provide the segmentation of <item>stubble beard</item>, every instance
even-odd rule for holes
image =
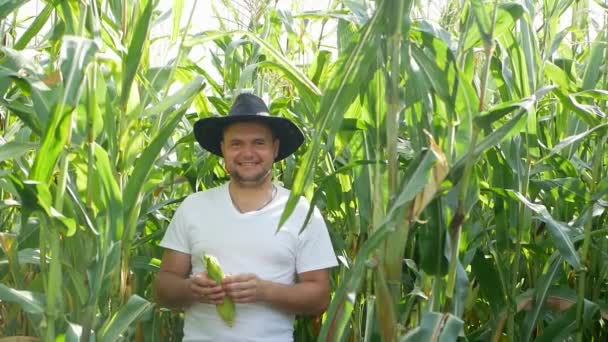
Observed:
[[[271,169],[264,170],[258,173],[251,176],[244,176],[239,173],[234,167],[232,170],[228,170],[231,180],[243,187],[253,188],[261,185],[265,183],[266,181],[272,174]]]

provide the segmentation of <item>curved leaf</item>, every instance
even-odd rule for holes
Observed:
[[[167,118],[166,122],[158,134],[149,145],[142,153],[135,163],[134,169],[123,192],[123,197],[125,221],[127,229],[125,234],[121,237],[127,246],[132,241],[132,237],[135,232],[136,224],[143,194],[142,193],[143,187],[161,150],[166,143],[169,137],[173,133],[176,126],[180,122],[192,99],[178,110],[174,112]]]
[[[154,304],[136,295],[132,295],[122,308],[111,317],[111,319],[104,324],[99,331],[99,340],[103,342],[112,342],[120,340],[121,335],[133,324],[139,320],[146,313],[153,309]]]
[[[0,163],[6,160],[19,158],[36,147],[37,145],[29,143],[9,142],[0,146]]]
[[[21,306],[24,311],[34,314],[44,314],[46,305],[45,302],[45,295],[40,293],[29,291],[15,290],[1,283],[0,284],[0,299],[4,301],[9,302],[15,303]]]
[[[499,4],[493,36],[498,38],[506,33],[510,33],[514,27],[516,21],[522,18],[526,10],[521,4],[513,2]],[[465,51],[479,45],[484,40],[482,32],[479,31],[479,25],[473,25],[466,33],[466,38],[464,44],[464,49]],[[479,11],[490,11],[490,5],[494,5],[493,1],[486,4],[484,9],[479,8]],[[485,28],[490,23],[482,23],[481,26]]]
[[[534,212],[540,216],[537,218],[546,223],[556,246],[562,256],[575,270],[580,270],[582,266],[572,239],[567,232],[571,230],[570,227],[554,219],[550,214],[544,205],[530,202],[527,198],[518,192],[511,190],[506,191],[513,194],[525,205]]]

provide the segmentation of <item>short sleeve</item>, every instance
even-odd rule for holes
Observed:
[[[183,202],[175,212],[164,236],[159,245],[162,247],[170,249],[187,254],[191,254],[191,247],[186,229],[187,227],[187,221],[185,215],[185,207]]]
[[[308,224],[302,233],[298,236],[298,245],[296,259],[296,272],[300,273],[322,269],[333,267],[338,265],[337,260],[327,228],[319,210],[315,208],[312,216]]]

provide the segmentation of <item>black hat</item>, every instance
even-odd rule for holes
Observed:
[[[231,124],[239,122],[253,121],[267,124],[271,129],[274,135],[279,141],[279,150],[275,162],[283,159],[295,152],[299,146],[303,143],[304,138],[303,134],[297,126],[290,120],[282,117],[270,116],[269,109],[262,99],[250,93],[243,93],[237,96],[227,116],[216,116],[199,119],[194,125],[194,135],[196,139],[203,148],[216,155],[223,156],[220,149],[224,129]]]

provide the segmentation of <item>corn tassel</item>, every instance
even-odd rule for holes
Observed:
[[[203,262],[206,268],[208,277],[215,281],[219,285],[221,285],[224,275],[218,260],[213,256],[205,254],[203,257]],[[216,310],[220,316],[228,325],[228,326],[232,327],[234,321],[234,317],[236,312],[234,303],[230,297],[225,297],[221,304],[216,305]]]

